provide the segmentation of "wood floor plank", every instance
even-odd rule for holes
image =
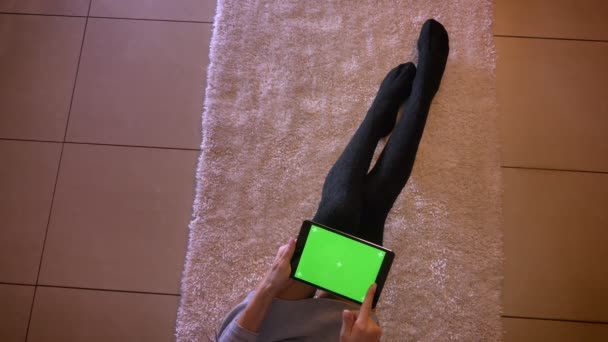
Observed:
[[[561,0],[495,0],[495,15],[494,30],[495,34],[504,35],[582,39],[608,40],[608,2],[604,0],[587,0],[583,1]]]
[[[497,92],[501,119],[502,143],[502,165],[512,166],[608,172],[608,105],[605,81],[608,77],[608,43],[510,38],[497,37],[496,42],[498,55],[497,66]]]
[[[608,255],[606,244],[608,237],[608,174],[601,174],[537,170],[503,169],[504,194],[503,203],[505,267],[503,297],[504,315],[517,316],[592,321],[608,322],[608,269],[605,265]]]
[[[554,321],[529,319],[509,318],[503,318],[505,333],[504,342],[534,342],[545,341],[558,342],[562,341],[575,342],[603,342],[608,340],[608,324],[597,324]]]
[[[47,342],[108,341],[120,342],[125,341],[174,341],[174,324],[179,298],[174,296],[73,289],[45,287],[40,287],[37,291],[29,330],[28,341],[32,342],[41,341]]]

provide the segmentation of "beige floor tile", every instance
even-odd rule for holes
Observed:
[[[187,242],[188,229],[194,192],[194,172],[198,153],[193,151],[67,144],[64,149],[62,162],[44,254],[39,282],[43,284],[93,288],[141,291],[164,293],[178,293]]]
[[[21,342],[25,341],[27,327],[32,300],[34,292],[34,286],[10,285],[0,284],[0,341],[5,342]]]
[[[608,322],[608,269],[605,264],[608,259],[607,245],[608,233],[608,174],[514,169],[504,169],[504,244],[505,258],[503,300],[505,316],[515,316]]]
[[[155,0],[93,0],[91,6],[91,16],[130,18],[156,19],[213,22],[216,5],[216,0],[175,0],[171,1]]]
[[[498,56],[497,69],[497,87],[499,107],[501,111],[503,165],[593,171],[608,171],[608,138],[608,106],[605,81],[608,77],[608,43],[508,38],[496,38]]]
[[[78,342],[82,341],[93,342],[111,342],[162,341],[173,341],[174,325],[179,297],[175,296],[126,293],[102,291],[39,287],[37,291],[30,327],[28,342]]]
[[[0,12],[22,13],[37,14],[63,15],[86,16],[88,9],[90,0],[0,0]]]
[[[608,341],[608,324],[598,324],[540,320],[508,318],[504,318],[503,321],[505,332],[504,342],[603,342]]]
[[[0,100],[2,106],[2,115],[0,115],[0,137],[57,141],[63,141],[68,113],[84,28],[85,19],[79,18],[21,15],[0,15],[1,28],[0,33]]]
[[[608,40],[608,2],[604,0],[587,0],[583,1],[561,0],[496,0],[494,9],[495,13],[494,34],[507,35],[541,37]]]
[[[68,141],[104,143],[126,145],[190,148],[199,148],[201,139],[201,119],[211,28],[211,24],[104,19],[89,19],[83,53],[68,132]]]
[[[0,282],[7,282],[27,284],[35,284],[46,230],[60,155],[61,143],[47,143],[12,141],[0,141],[0,208]]]

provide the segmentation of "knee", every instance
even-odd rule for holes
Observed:
[[[325,193],[322,199],[314,219],[316,222],[340,229],[358,226],[358,221],[361,208],[361,204],[354,195],[341,191],[337,191],[329,193]]]

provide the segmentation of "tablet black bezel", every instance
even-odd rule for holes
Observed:
[[[351,235],[334,228],[309,220],[305,220],[302,224],[297,240],[293,257],[290,262],[291,264],[291,269],[290,278],[310,285],[338,296],[347,300],[359,304],[363,303],[345,296],[316,284],[300,279],[294,277],[298,265],[312,224],[318,226],[348,238],[384,251],[386,254],[377,276],[376,281],[377,287],[372,306],[375,308],[381,292],[383,288],[395,256],[394,252],[384,247]]]

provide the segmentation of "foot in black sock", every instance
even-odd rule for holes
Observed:
[[[416,68],[412,62],[400,64],[400,65],[392,69],[386,76],[382,82],[375,98],[366,116],[365,120],[370,120],[375,130],[377,130],[378,138],[387,136],[392,130],[395,124],[398,110],[408,97],[411,91],[412,83],[416,73]]]
[[[407,182],[411,174],[419,144],[421,139],[432,100],[439,88],[447,60],[449,49],[448,35],[444,27],[436,21],[431,19],[424,23],[418,43],[419,61],[413,86],[403,115],[394,130],[378,161],[365,179],[363,213],[360,222],[361,227],[366,227],[359,237],[373,241],[382,241],[383,228],[386,218],[396,199]]]
[[[389,134],[393,129],[399,108],[409,96],[416,70],[412,62],[400,65],[389,72],[382,83],[375,99],[362,123],[326,177],[318,210],[314,217],[315,221],[343,230],[356,236],[359,225],[359,214],[363,205],[362,191],[363,184],[377,144],[380,138]]]
[[[418,70],[414,88],[416,90],[421,91],[422,100],[429,104],[439,88],[440,84],[445,68],[449,51],[449,40],[447,32],[443,25],[433,19],[429,19],[423,25],[418,42]]]

